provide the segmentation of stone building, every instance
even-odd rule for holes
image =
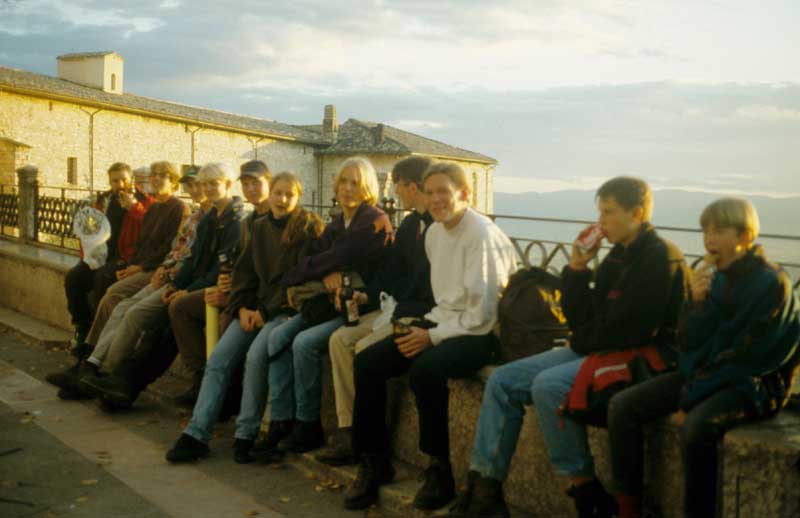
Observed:
[[[135,167],[158,160],[167,160],[185,166],[213,161],[226,162],[236,168],[243,162],[255,158],[265,160],[274,171],[292,170],[302,178],[305,186],[304,203],[329,204],[332,197],[331,182],[337,167],[348,156],[365,155],[372,159],[383,180],[396,161],[412,154],[459,162],[467,170],[476,191],[472,201],[479,210],[492,212],[494,159],[382,124],[351,120],[338,126],[335,107],[326,105],[322,125],[294,125],[138,96],[124,91],[124,63],[122,57],[111,51],[58,56],[57,78],[0,66],[0,184],[15,184],[14,168],[30,163],[39,167],[41,184],[48,186],[99,189],[107,187],[106,169],[114,161],[124,161]]]

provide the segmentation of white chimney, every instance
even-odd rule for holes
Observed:
[[[57,74],[59,78],[87,86],[100,89],[108,93],[123,94],[123,75],[124,61],[122,57],[113,51],[104,52],[79,53],[57,56]]]

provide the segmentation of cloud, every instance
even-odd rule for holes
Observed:
[[[741,117],[748,119],[752,119],[764,121],[800,121],[800,109],[795,109],[771,105],[749,105],[741,107],[736,110],[736,114]]]
[[[446,127],[447,123],[433,121],[419,120],[411,120],[403,119],[390,123],[390,124],[399,128],[411,131],[417,131],[423,129],[431,129],[438,130]]]

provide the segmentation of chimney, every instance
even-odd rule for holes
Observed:
[[[324,116],[322,126],[323,137],[327,138],[335,142],[338,132],[338,125],[336,113],[336,109],[334,105],[326,105],[324,108]]]
[[[373,130],[374,132],[375,144],[378,145],[383,143],[385,139],[385,127],[383,123],[378,123]]]
[[[124,61],[122,57],[116,53],[111,51],[68,54],[57,57],[57,76],[61,79],[102,90],[109,93],[118,94],[123,94],[123,75]]]

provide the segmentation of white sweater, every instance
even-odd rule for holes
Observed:
[[[429,330],[431,341],[435,345],[448,338],[465,335],[487,335],[496,323],[499,295],[507,283],[509,276],[516,271],[516,256],[514,248],[507,236],[488,218],[468,208],[463,217],[455,228],[448,230],[439,222],[432,224],[426,235],[425,242],[426,253],[431,265],[431,283],[435,306],[425,317],[439,325]]]

